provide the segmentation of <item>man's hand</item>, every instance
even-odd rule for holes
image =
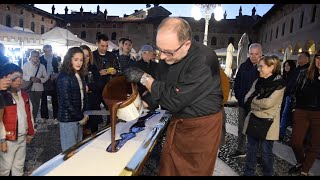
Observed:
[[[85,125],[89,119],[89,116],[88,115],[84,115],[84,118],[81,120],[79,122],[81,126]]]
[[[35,83],[41,83],[41,80],[39,78],[35,77],[31,77],[30,80]]]
[[[10,85],[12,81],[11,80],[9,77],[5,77],[1,79],[0,80],[0,90],[7,90],[7,89]]]
[[[103,69],[99,71],[100,75],[103,76],[107,75],[108,74],[106,70],[104,69]]]
[[[140,69],[136,67],[131,67],[127,68],[124,72],[124,75],[127,81],[129,82],[133,82],[138,83],[145,72]]]
[[[58,74],[52,74],[50,79],[53,81],[54,80],[58,77]]]
[[[7,144],[7,142],[2,142],[0,148],[0,150],[5,153],[6,153],[8,149]]]

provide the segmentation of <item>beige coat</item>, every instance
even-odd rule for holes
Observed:
[[[252,113],[258,117],[263,118],[274,118],[274,120],[267,134],[266,140],[278,140],[279,138],[280,124],[280,110],[285,88],[283,88],[279,90],[275,90],[268,98],[265,98],[257,100],[255,96],[252,101],[251,106],[251,113]],[[257,79],[253,84],[249,92],[246,94],[245,101],[245,103],[250,96],[255,90],[255,86],[257,82]],[[245,134],[247,127],[249,119],[250,113],[249,113],[244,122],[243,134]]]

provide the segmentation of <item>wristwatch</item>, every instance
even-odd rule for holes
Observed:
[[[1,143],[5,143],[6,141],[6,139],[1,139],[0,141]]]
[[[141,84],[145,86],[147,85],[149,78],[150,77],[152,77],[148,74],[145,74],[141,77],[140,82]]]

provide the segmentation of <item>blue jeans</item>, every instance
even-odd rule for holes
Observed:
[[[286,130],[289,124],[291,123],[292,119],[292,113],[291,102],[291,98],[290,96],[286,96],[285,101],[285,103],[281,117],[280,124],[280,137],[282,137],[283,138],[286,134]]]
[[[60,129],[60,139],[62,151],[65,151],[82,140],[83,133],[82,131],[82,127],[79,122],[61,122],[59,123]]]
[[[259,140],[252,137],[248,135],[247,138],[248,143],[247,144],[247,150],[245,167],[244,174],[246,176],[254,176],[257,162],[257,153],[259,146],[259,142],[261,145],[261,152],[263,167],[263,175],[266,176],[272,176],[273,174],[273,151],[272,153],[273,145],[273,141],[271,140]]]

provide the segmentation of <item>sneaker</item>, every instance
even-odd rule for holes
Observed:
[[[236,151],[228,157],[233,158],[239,158],[246,157],[246,153],[244,152],[243,152],[236,150]]]
[[[297,164],[293,166],[289,169],[288,173],[291,174],[296,173],[300,171],[301,171],[302,167],[302,164]]]

